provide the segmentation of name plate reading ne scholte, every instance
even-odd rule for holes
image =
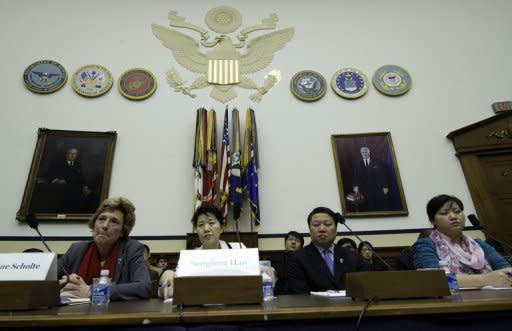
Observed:
[[[181,250],[176,273],[176,277],[216,276],[249,276],[260,275],[258,249],[253,248],[247,249],[223,249],[201,250]]]
[[[55,253],[0,253],[0,280],[3,281],[42,280],[57,280],[57,259]]]

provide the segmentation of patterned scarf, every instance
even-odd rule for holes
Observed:
[[[84,256],[80,265],[79,271],[79,275],[83,278],[86,284],[91,285],[94,278],[100,276],[101,269],[109,269],[109,276],[114,280],[116,267],[116,262],[119,251],[119,240],[111,249],[106,258],[102,267],[101,265],[101,261],[98,249],[96,243],[94,243],[89,247]]]
[[[486,273],[492,271],[490,266],[485,257],[483,250],[475,240],[461,233],[461,245],[452,242],[450,238],[436,230],[431,233],[430,237],[434,242],[439,260],[443,260],[448,261],[448,265],[451,272],[455,273],[470,274],[475,274]]]

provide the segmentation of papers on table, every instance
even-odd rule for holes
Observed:
[[[61,304],[73,305],[78,304],[90,303],[90,298],[83,298],[77,297],[72,294],[68,292],[65,291],[60,293],[60,300]]]
[[[327,291],[319,291],[317,292],[311,291],[310,294],[315,296],[332,297],[345,297],[346,295],[346,291],[344,290],[337,291],[333,290],[329,290]]]
[[[482,290],[512,290],[512,286],[506,287],[499,287],[489,286],[485,286],[480,289]]]

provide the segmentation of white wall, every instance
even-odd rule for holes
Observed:
[[[183,235],[191,229],[189,221],[192,209],[192,159],[195,110],[201,106],[214,107],[218,112],[219,132],[224,105],[210,98],[208,88],[197,91],[196,100],[175,92],[166,84],[165,73],[171,67],[177,68],[189,83],[198,76],[181,68],[151,32],[151,23],[168,25],[167,13],[174,9],[189,21],[204,26],[204,13],[218,5],[231,5],[242,13],[244,27],[258,23],[272,13],[279,15],[278,28],[294,26],[296,35],[284,49],[276,53],[273,63],[265,70],[251,76],[259,85],[270,68],[278,68],[284,79],[257,104],[248,99],[249,91],[237,89],[239,96],[228,105],[240,108],[254,107],[258,125],[261,163],[260,176],[261,234],[284,233],[291,229],[307,233],[305,217],[314,206],[324,205],[339,211],[340,207],[330,134],[390,131],[409,209],[408,217],[350,219],[353,230],[390,230],[423,228],[428,225],[424,210],[425,203],[433,195],[444,192],[457,195],[465,202],[468,213],[475,211],[453,146],[446,136],[450,131],[493,115],[490,103],[510,99],[512,15],[512,2],[504,0],[431,0],[347,1],[343,0],[311,1],[209,1],[57,0],[0,0],[0,39],[2,43],[0,97],[0,148],[2,155],[0,166],[0,219],[3,237],[34,236],[32,231],[14,219],[20,205],[39,128],[119,132],[109,195],[124,195],[137,205],[137,223],[132,234],[138,236]],[[87,64],[101,64],[110,69],[116,79],[127,68],[145,66],[157,76],[159,86],[154,96],[142,102],[127,101],[114,87],[106,96],[88,100],[73,92],[69,82],[57,93],[38,96],[24,87],[21,77],[26,66],[40,59],[53,59],[63,64],[71,76],[77,68]],[[322,100],[312,103],[301,102],[290,93],[289,80],[297,71],[310,69],[321,72],[329,83],[337,68],[352,66],[364,71],[369,78],[383,64],[396,64],[408,69],[414,82],[410,93],[398,98],[385,97],[372,87],[365,97],[353,101],[342,99],[329,89]],[[90,233],[84,224],[43,224],[46,236],[86,236]],[[390,236],[391,244],[403,244],[399,236]],[[248,230],[248,216],[246,211],[241,229]],[[244,124],[245,111],[240,116]]]

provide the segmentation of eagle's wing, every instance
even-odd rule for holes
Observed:
[[[278,50],[284,47],[284,45],[293,38],[294,28],[286,28],[257,37],[251,40],[247,46],[247,53],[241,56],[240,61],[240,72],[243,74],[252,73],[263,69],[271,63],[274,53]]]
[[[162,43],[166,47],[170,49],[176,60],[179,64],[190,71],[203,74],[207,72],[207,65],[208,63],[206,55],[200,52],[198,42],[191,37],[187,35],[156,24],[152,24],[152,29],[153,33]]]

